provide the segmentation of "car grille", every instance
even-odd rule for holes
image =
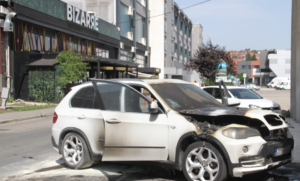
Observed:
[[[270,108],[262,108],[262,110],[280,110],[280,107],[272,107]]]

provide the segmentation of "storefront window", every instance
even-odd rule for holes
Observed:
[[[72,41],[72,49],[74,52],[78,52],[78,39],[77,38],[73,38]]]
[[[145,67],[145,57],[141,55],[136,55],[136,58],[137,62],[135,62],[139,64],[139,67]]]
[[[109,52],[110,51],[106,50],[100,48],[96,48],[96,54],[98,57],[109,58]]]
[[[132,61],[132,53],[126,51],[120,50],[120,60],[127,61]]]

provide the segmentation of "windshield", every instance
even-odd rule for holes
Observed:
[[[224,106],[210,95],[198,87],[194,85],[190,84],[181,84],[167,83],[165,84],[153,84],[151,85],[153,88],[161,97],[168,105],[171,108],[176,111],[202,108],[213,107],[222,107]]]
[[[261,99],[263,98],[256,93],[251,90],[247,89],[230,89],[228,90],[232,93],[235,98],[242,99]]]

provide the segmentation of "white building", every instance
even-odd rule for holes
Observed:
[[[187,63],[187,60],[192,57],[193,53],[197,48],[203,44],[203,29],[201,25],[196,23],[194,26],[192,22],[173,0],[156,0],[154,1],[149,1],[149,9],[151,13],[151,17],[156,17],[151,19],[150,30],[149,34],[150,38],[151,55],[150,59],[151,67],[157,67],[161,68],[160,78],[177,79],[181,79],[189,82],[194,81],[200,82],[200,78],[199,74],[195,71],[190,71],[184,70],[184,63]],[[158,16],[164,14],[164,16]]]
[[[291,50],[277,50],[277,53],[275,54],[270,54],[268,55],[269,63],[269,67],[272,71],[277,77],[291,77]]]

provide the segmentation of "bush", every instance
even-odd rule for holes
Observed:
[[[9,97],[8,100],[9,103],[13,103],[14,102],[14,98],[13,97]]]

